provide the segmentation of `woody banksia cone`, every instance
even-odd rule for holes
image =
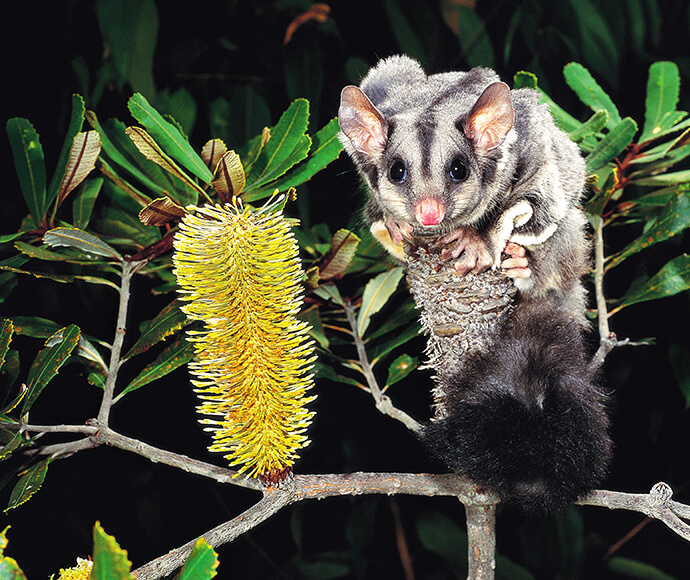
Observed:
[[[302,297],[302,272],[297,245],[289,225],[280,212],[268,207],[253,211],[230,205],[195,209],[183,219],[174,243],[175,253],[173,258],[181,296],[186,303],[182,308],[188,319],[203,322],[204,328],[187,333],[197,355],[188,367],[196,378],[192,381],[202,402],[197,411],[206,417],[200,420],[213,434],[213,443],[208,450],[225,453],[232,466],[241,464],[239,471],[270,481],[279,481],[290,470],[299,450],[309,443],[305,433],[313,415],[305,406],[316,397],[308,397],[307,392],[313,385],[314,342],[308,335],[308,324],[297,319]]]

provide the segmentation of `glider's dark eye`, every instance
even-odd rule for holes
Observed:
[[[398,160],[391,165],[389,172],[389,177],[392,182],[399,182],[405,179],[407,172],[405,165],[402,161]]]
[[[463,161],[459,157],[455,157],[452,161],[449,168],[449,173],[452,179],[456,181],[462,181],[466,179],[468,175],[468,171],[467,167]]]

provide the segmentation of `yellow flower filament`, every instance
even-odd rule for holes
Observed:
[[[189,367],[197,379],[192,381],[202,402],[197,410],[207,417],[201,420],[213,433],[212,451],[228,453],[224,456],[252,476],[266,476],[291,468],[299,449],[309,444],[305,432],[313,415],[305,406],[315,398],[305,394],[313,385],[314,342],[308,335],[308,325],[297,319],[302,297],[302,272],[297,245],[289,224],[280,213],[265,208],[254,212],[228,205],[198,208],[184,218],[175,240],[174,264],[181,296],[186,302],[182,309],[189,319],[204,321],[204,330],[189,332],[189,340],[194,344],[196,357]]]

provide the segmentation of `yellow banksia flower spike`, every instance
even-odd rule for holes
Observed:
[[[188,319],[203,322],[205,328],[187,333],[197,356],[188,366],[195,378],[192,382],[202,402],[198,410],[204,417],[201,421],[213,434],[213,442],[208,450],[225,453],[232,466],[241,465],[240,471],[270,481],[278,481],[290,470],[299,450],[309,443],[305,432],[314,414],[305,406],[315,398],[306,395],[313,385],[314,342],[308,334],[309,326],[297,318],[302,300],[302,269],[297,244],[290,225],[280,212],[269,206],[255,211],[229,204],[224,206],[197,207],[184,217],[175,238],[173,259],[181,297],[186,303],[182,308]]]

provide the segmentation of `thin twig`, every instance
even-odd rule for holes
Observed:
[[[604,289],[605,263],[605,252],[603,234],[604,223],[600,215],[593,215],[595,260],[594,269],[594,282],[598,324],[598,329],[600,340],[600,345],[590,364],[592,370],[596,370],[600,368],[609,352],[618,345],[615,334],[610,331],[608,319],[609,317]]]
[[[132,277],[142,262],[133,262],[123,261],[121,265],[122,269],[118,312],[115,335],[112,345],[109,364],[104,391],[98,415],[98,421],[103,426],[107,426],[113,401],[119,368],[121,364],[121,358],[122,348],[126,331],[127,310],[130,293],[130,285]]]
[[[344,309],[355,345],[358,358],[359,368],[367,383],[370,392],[375,401],[377,410],[386,415],[401,422],[410,430],[416,434],[421,433],[422,427],[420,423],[403,411],[395,407],[389,397],[385,395],[379,385],[370,362],[368,358],[364,342],[362,338],[357,331],[356,308],[347,300]]]
[[[682,520],[690,520],[690,506],[676,502],[671,500],[672,490],[667,484],[662,482],[655,485],[648,494],[635,494],[604,490],[595,490],[576,504],[606,507],[610,509],[622,509],[640,512],[662,522],[677,534],[690,542],[690,525]]]
[[[179,454],[161,449],[147,444],[139,440],[127,437],[107,427],[101,427],[91,439],[98,444],[104,444],[137,454],[146,458],[155,463],[165,464],[185,471],[213,479],[221,483],[227,483],[251,489],[262,490],[263,486],[257,479],[248,477],[230,469],[220,467]],[[97,421],[91,421],[91,425],[97,425]]]

